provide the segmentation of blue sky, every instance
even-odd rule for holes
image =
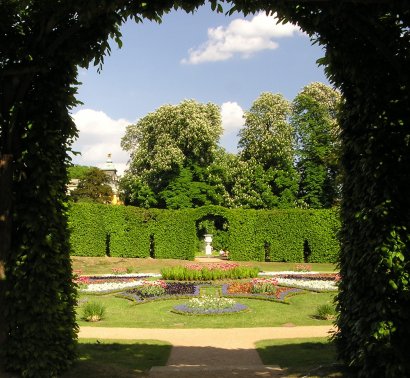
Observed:
[[[238,13],[229,17],[211,12],[210,7],[203,7],[193,15],[175,11],[164,16],[162,25],[146,21],[140,25],[129,21],[121,28],[123,45],[120,50],[113,42],[111,56],[107,56],[101,74],[94,66],[87,70],[80,70],[79,79],[82,83],[77,97],[84,103],[73,110],[72,115],[80,131],[78,140],[73,145],[74,150],[81,152],[83,156],[75,157],[73,161],[79,164],[102,166],[108,153],[112,153],[114,162],[120,173],[125,169],[128,156],[119,146],[126,126],[165,104],[177,104],[185,99],[194,99],[200,102],[213,102],[221,107],[224,131],[220,144],[231,152],[236,152],[237,134],[243,124],[242,114],[262,92],[282,93],[290,102],[304,86],[315,81],[328,83],[321,67],[316,66],[316,60],[325,54],[320,46],[311,46],[310,39],[296,27],[290,24],[277,26],[274,18],[262,14],[245,17]]]

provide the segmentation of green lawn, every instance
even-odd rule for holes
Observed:
[[[287,377],[302,377],[307,376],[312,377],[351,377],[337,362],[335,345],[326,338],[306,338],[304,339],[263,340],[256,343],[257,350],[264,364],[269,365],[279,365],[281,368],[286,369]]]
[[[289,298],[290,305],[261,300],[237,298],[237,301],[250,307],[248,312],[235,314],[211,316],[193,316],[176,314],[171,312],[173,306],[186,302],[187,299],[157,301],[141,304],[122,298],[118,298],[113,295],[81,295],[77,311],[78,315],[78,322],[80,326],[110,327],[159,328],[235,328],[279,326],[290,323],[296,325],[331,325],[332,321],[315,319],[314,315],[318,306],[325,303],[332,303],[335,293],[309,293],[299,295]],[[96,301],[106,305],[106,318],[98,323],[90,323],[81,319],[82,307],[86,301]]]
[[[184,265],[190,262],[186,260],[160,259],[153,259],[125,258],[103,257],[98,258],[92,257],[82,257],[72,256],[72,264],[74,270],[81,270],[82,274],[105,274],[112,273],[114,269],[120,268],[129,270],[135,273],[145,273],[150,272],[158,274],[163,267],[168,267]],[[241,265],[248,266],[255,266],[264,271],[275,271],[294,270],[296,263],[264,262],[253,262],[247,261],[245,262],[234,262]],[[313,271],[328,272],[333,272],[337,269],[335,264],[310,264]]]

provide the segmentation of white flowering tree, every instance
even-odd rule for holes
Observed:
[[[266,92],[260,95],[253,103],[249,111],[245,113],[245,126],[240,132],[240,139],[238,143],[242,160],[248,160],[253,159],[258,163],[263,165],[265,169],[272,167],[279,169],[287,169],[293,165],[293,149],[292,144],[293,130],[288,121],[291,111],[291,104],[280,94],[274,94]]]
[[[294,166],[293,129],[288,121],[291,111],[291,105],[282,95],[265,92],[256,99],[249,111],[245,113],[245,127],[241,130],[238,146],[240,150],[239,157],[244,166],[238,172],[238,179],[233,190],[236,204],[240,206],[261,208],[284,207],[295,207],[297,184],[297,176]]]
[[[206,104],[199,103],[194,100],[186,100],[177,105],[165,105],[142,118],[135,124],[128,126],[120,145],[131,154],[130,167],[123,181],[123,187],[129,202],[139,206],[149,206],[177,208],[198,206],[215,202],[215,195],[207,181],[206,168],[213,162],[222,130],[220,110],[216,105],[210,103]]]

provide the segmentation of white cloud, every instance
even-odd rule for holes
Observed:
[[[237,144],[239,139],[238,135],[239,131],[244,125],[243,110],[238,103],[229,101],[221,104],[221,114],[223,130],[223,133],[220,139],[219,144],[223,147],[229,152],[233,153],[237,153]]]
[[[73,157],[73,162],[77,164],[102,167],[107,159],[107,154],[111,152],[113,162],[117,169],[120,176],[126,167],[129,158],[129,154],[123,151],[120,145],[121,139],[124,135],[126,126],[133,122],[123,119],[113,120],[103,112],[90,109],[82,109],[72,115],[74,121],[79,131],[79,138],[73,143],[72,150],[81,152],[81,156]]]
[[[243,109],[235,102],[226,102],[221,105],[221,110],[222,124],[224,131],[224,135],[228,134],[237,133],[244,124],[243,113],[244,115]]]
[[[206,62],[222,61],[232,58],[235,54],[239,54],[243,58],[247,58],[260,51],[265,50],[272,50],[278,48],[279,46],[275,39],[287,37],[291,37],[295,34],[302,34],[301,28],[289,23],[285,24],[277,24],[276,14],[269,16],[263,13],[259,13],[250,20],[240,19],[235,19],[226,27],[221,26],[208,29],[208,40],[197,48],[189,49],[189,58],[184,58],[181,62],[187,64],[198,64]]]

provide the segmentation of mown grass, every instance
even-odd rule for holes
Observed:
[[[263,340],[256,343],[257,350],[264,364],[269,365],[279,365],[282,369],[286,369],[286,377],[347,377],[352,377],[344,367],[337,363],[337,358],[335,345],[327,338],[302,338],[298,339],[285,339]]]
[[[128,340],[114,340],[80,339],[79,344],[79,358],[71,370],[61,376],[64,378],[76,378],[80,377],[95,378],[105,378],[120,377],[122,378],[135,377],[137,373],[142,373],[146,372],[153,366],[162,366],[166,364],[171,350],[171,345],[163,341],[143,340],[136,341]]]
[[[170,312],[174,305],[185,303],[188,299],[154,301],[142,304],[137,304],[132,301],[110,295],[80,295],[80,305],[77,309],[79,326],[110,327],[161,328],[237,328],[260,327],[281,326],[285,324],[292,325],[330,325],[333,321],[316,319],[314,315],[318,306],[332,301],[335,293],[309,293],[299,295],[289,298],[290,305],[262,300],[237,298],[237,301],[249,307],[249,311],[244,313],[232,314],[228,316],[217,315],[206,317],[206,321],[203,317],[181,315]],[[106,307],[105,319],[95,323],[90,323],[81,319],[83,307],[87,301],[98,301]]]
[[[186,260],[160,259],[153,259],[149,258],[145,259],[135,258],[95,257],[85,257],[71,256],[74,271],[79,269],[84,275],[97,274],[105,274],[112,273],[114,269],[127,269],[135,273],[160,273],[161,269],[171,267],[185,265],[190,262]],[[234,261],[242,266],[257,267],[264,271],[277,271],[294,270],[297,263],[266,262]],[[314,264],[310,264],[313,271],[324,272],[333,272],[337,269],[335,264]]]

